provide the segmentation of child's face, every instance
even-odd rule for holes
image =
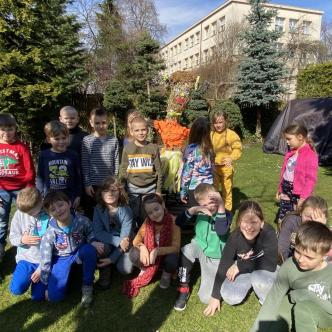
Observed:
[[[208,192],[197,200],[198,205],[206,208],[212,213],[210,214],[215,214],[218,210],[218,204],[216,204],[216,200],[211,200],[211,196],[215,193],[211,191],[212,192]]]
[[[141,143],[145,142],[147,136],[148,130],[146,123],[142,122],[133,122],[131,125],[131,134],[137,142]]]
[[[62,111],[60,112],[59,121],[64,124],[65,124],[68,129],[72,129],[76,127],[77,126],[79,122],[79,118],[77,112],[73,111]]]
[[[6,127],[0,127],[0,142],[5,143],[12,143],[15,141],[16,137],[16,127],[14,126],[8,126]]]
[[[291,149],[297,149],[301,147],[301,146],[305,144],[305,142],[304,138],[301,134],[297,135],[289,134],[285,134],[284,137],[288,145]]]
[[[43,206],[43,202],[41,200],[35,207],[28,211],[27,210],[27,214],[33,217],[37,217],[41,211]]]
[[[157,223],[161,223],[164,217],[164,207],[160,204],[156,202],[152,202],[154,203],[148,203],[144,205],[144,208],[146,213],[151,220],[157,222]]]
[[[117,206],[120,194],[119,188],[118,187],[113,185],[114,186],[111,186],[107,189],[103,191],[102,192],[101,194],[102,198],[106,205]]]
[[[217,117],[217,118],[213,124],[215,131],[219,132],[223,132],[226,128],[226,122],[223,116],[221,116]]]
[[[57,136],[52,136],[47,138],[48,144],[49,142],[52,146],[52,151],[57,152],[65,152],[67,149],[69,142],[69,137],[63,134],[61,134]]]
[[[310,221],[315,221],[320,222],[324,224],[327,222],[326,217],[322,210],[317,208],[316,209],[312,207],[308,206],[305,208],[304,208],[301,214],[301,219],[303,224],[304,223]]]
[[[305,250],[297,246],[296,245],[294,253],[294,257],[298,265],[301,270],[312,270],[316,271],[321,269],[325,266],[324,264],[325,260],[324,259],[324,255],[315,252],[311,250]]]
[[[71,218],[71,214],[70,210],[71,206],[71,203],[66,201],[57,201],[50,205],[50,206],[48,210],[49,214],[58,221],[63,223],[67,223],[69,222]]]
[[[94,130],[97,135],[100,136],[106,136],[107,134],[108,127],[109,123],[107,116],[100,116],[94,115],[92,116],[91,116],[89,121],[91,126]]]
[[[240,230],[245,238],[250,241],[256,238],[260,232],[264,225],[264,221],[261,220],[256,214],[251,211],[249,211],[244,213],[241,217],[239,221],[239,226]]]

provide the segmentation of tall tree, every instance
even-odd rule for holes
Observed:
[[[10,0],[1,0],[0,5],[0,105],[1,111],[14,113],[27,139],[36,139],[42,132],[39,119],[50,117],[50,113],[56,109],[63,98],[68,97],[70,93],[77,90],[84,78],[83,60],[84,56],[80,46],[78,32],[80,27],[72,16],[66,14],[67,0],[28,0],[24,1]]]
[[[266,0],[250,0],[251,5],[251,9],[249,13],[246,17],[249,23],[249,28],[243,32],[242,37],[244,44],[243,52],[244,56],[243,60],[240,64],[235,97],[235,100],[242,106],[250,109],[256,112],[256,136],[261,139],[261,111],[268,108],[274,103],[278,102],[281,96],[284,92],[284,88],[282,84],[282,80],[285,74],[285,70],[284,65],[280,59],[280,53],[276,48],[275,44],[282,33],[281,32],[270,29],[270,25],[277,12],[273,10],[264,9],[263,4],[267,2]]]

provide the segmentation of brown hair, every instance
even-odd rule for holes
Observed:
[[[44,127],[44,132],[47,138],[51,137],[55,137],[61,135],[69,136],[69,131],[65,124],[64,124],[57,120],[55,120],[48,122]]]
[[[306,127],[297,123],[294,123],[289,125],[283,130],[283,134],[296,135],[302,135],[304,139],[310,146],[314,151],[316,151],[315,148],[314,143],[310,136]]]
[[[17,125],[15,118],[12,114],[8,113],[0,113],[0,127],[16,127]]]
[[[195,188],[194,193],[195,200],[198,202],[200,199],[205,198],[206,195],[211,192],[215,192],[217,191],[213,185],[212,184],[202,183]]]
[[[68,203],[72,203],[71,202],[69,198],[64,192],[58,191],[51,191],[45,196],[44,200],[43,205],[46,211],[48,211],[51,205],[59,201],[63,201]]]
[[[328,253],[331,247],[332,243],[332,234],[329,228],[325,225],[321,223],[313,221],[313,222],[303,224],[300,226],[295,239],[295,246],[300,248],[305,251],[310,250],[321,255],[324,255]]]
[[[327,219],[328,219],[328,206],[326,201],[322,198],[318,196],[310,196],[306,199],[305,199],[301,206],[299,210],[299,214],[301,214],[304,210],[306,208],[318,209],[322,211]]]
[[[107,112],[104,108],[101,107],[97,108],[92,109],[89,115],[90,120],[92,117],[93,116],[100,116],[100,117],[104,116],[108,117],[108,113]]]
[[[192,144],[195,143],[199,145],[202,152],[204,156],[211,154],[212,149],[212,145],[210,137],[210,125],[208,119],[203,117],[200,117],[195,120],[192,125],[190,130],[188,144]]]
[[[226,128],[228,128],[228,116],[224,111],[220,110],[213,112],[210,117],[211,124],[214,124],[216,122],[219,117],[223,117],[225,121]]]
[[[33,209],[34,208],[39,204],[42,202],[42,197],[39,191],[34,187],[26,187],[19,192],[17,196],[16,204],[18,209],[23,212],[26,213]]]
[[[257,202],[248,200],[241,202],[239,209],[236,223],[238,227],[244,214],[251,212],[257,216],[263,223],[264,219],[264,216],[262,210],[260,206]]]
[[[162,197],[161,197],[155,193],[151,193],[144,196],[142,201],[142,205],[145,206],[146,204],[157,203],[161,205],[164,205],[164,201],[163,201]]]
[[[107,191],[113,186],[117,187],[119,191],[119,196],[118,205],[121,206],[128,204],[128,198],[126,193],[124,187],[116,177],[112,176],[107,176],[104,180],[101,185],[98,189],[96,195],[96,200],[99,206],[103,208],[107,207],[102,197],[102,192]]]

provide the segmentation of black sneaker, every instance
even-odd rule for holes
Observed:
[[[178,311],[181,311],[185,310],[187,301],[188,301],[190,293],[189,287],[181,287],[179,288],[178,289],[178,296],[175,305],[174,304],[174,309]]]

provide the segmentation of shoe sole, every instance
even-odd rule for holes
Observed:
[[[186,305],[182,308],[180,308],[175,306],[173,307],[175,310],[180,312],[185,310],[186,309]]]
[[[164,286],[160,285],[158,286],[162,289],[167,289],[171,286],[170,285]]]

